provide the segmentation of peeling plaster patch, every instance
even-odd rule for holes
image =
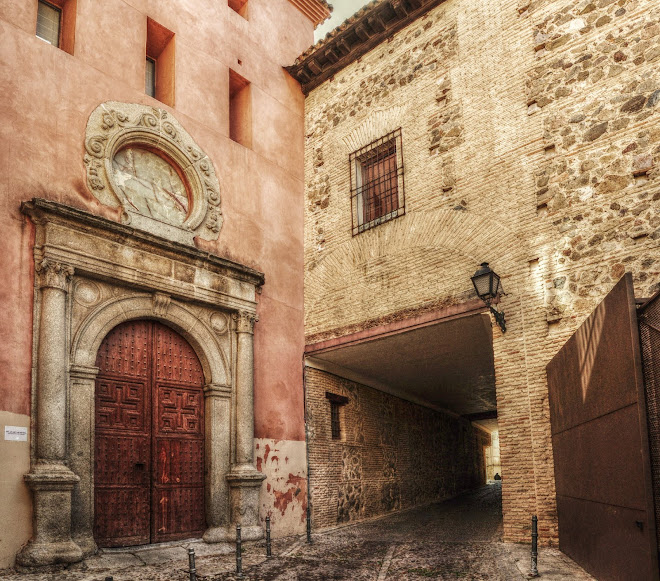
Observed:
[[[262,487],[260,502],[260,517],[263,522],[268,515],[271,519],[272,533],[274,537],[303,533],[307,507],[307,474],[305,460],[305,442],[255,439],[255,455],[257,468],[267,476]]]

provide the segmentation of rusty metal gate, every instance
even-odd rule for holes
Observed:
[[[107,335],[98,352],[96,363],[100,370],[96,381],[95,414],[95,536],[98,546],[127,546],[200,536],[205,529],[204,485],[203,373],[198,358],[189,344],[170,328],[153,321],[133,321],[118,326]]]
[[[637,318],[631,274],[626,274],[547,366],[559,528],[560,549],[600,580],[654,581],[658,579],[658,565],[645,402]]]
[[[647,408],[653,485],[656,510],[656,535],[660,530],[660,479],[660,293],[658,293],[641,307],[638,312],[646,393]],[[660,552],[660,538],[657,545]]]

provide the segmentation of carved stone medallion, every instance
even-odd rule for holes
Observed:
[[[87,173],[87,185],[96,198],[105,205],[122,208],[122,219],[125,223],[163,237],[193,245],[195,236],[208,240],[216,240],[223,222],[220,195],[220,186],[211,161],[176,120],[166,111],[139,104],[107,102],[98,107],[91,115],[86,128],[84,161]]]

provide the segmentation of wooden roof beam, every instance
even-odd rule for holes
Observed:
[[[333,64],[339,61],[339,57],[332,46],[329,48],[323,53],[325,58]]]
[[[322,68],[317,60],[318,59],[312,58],[306,63],[308,68],[311,70],[314,75],[318,75],[322,72]]]
[[[379,15],[376,15],[368,17],[367,21],[371,29],[377,33],[385,31],[386,26],[382,19]]]
[[[390,0],[390,4],[392,8],[396,14],[399,18],[404,18],[407,16],[408,12],[404,4],[403,0]]]
[[[371,36],[371,35],[363,23],[359,23],[354,29],[357,36],[363,41],[368,41]]]

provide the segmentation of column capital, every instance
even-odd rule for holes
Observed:
[[[73,266],[50,259],[44,258],[41,262],[37,263],[36,270],[39,275],[38,282],[40,288],[49,287],[67,291],[69,282],[74,273]]]
[[[239,311],[232,314],[232,318],[236,323],[236,329],[237,333],[247,333],[252,334],[254,331],[254,324],[259,320],[256,314],[251,312],[245,311]]]

